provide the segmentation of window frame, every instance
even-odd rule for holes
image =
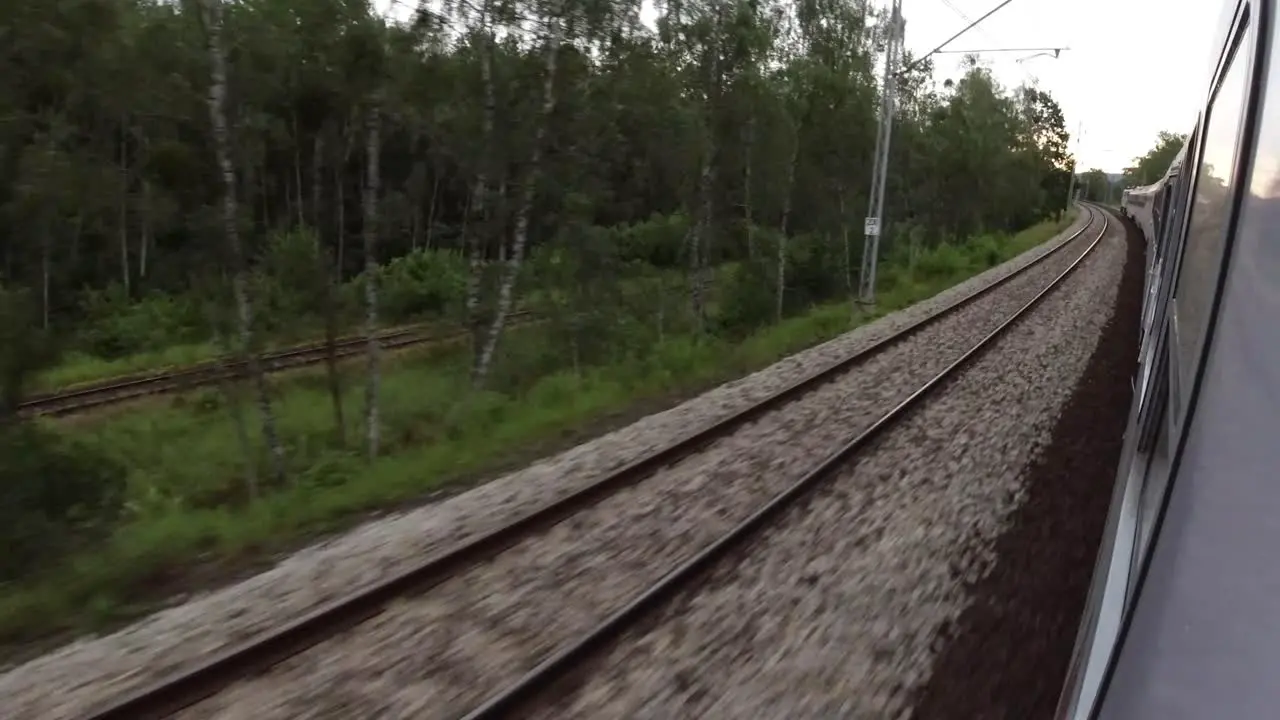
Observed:
[[[1253,27],[1249,3],[1244,3],[1242,12],[1233,24],[1230,42],[1215,73],[1214,83],[1202,115],[1184,214],[1171,256],[1175,261],[1169,279],[1169,292],[1164,327],[1168,369],[1167,380],[1166,425],[1171,439],[1180,438],[1190,414],[1191,396],[1194,390],[1195,378],[1202,366],[1210,344],[1212,320],[1220,293],[1243,189],[1240,171],[1245,160],[1241,151],[1247,143],[1246,124],[1253,113],[1251,109],[1257,94],[1256,82],[1252,81],[1258,64],[1255,58],[1247,54],[1244,45]],[[1212,288],[1210,308],[1195,347],[1183,357],[1182,334],[1186,329],[1179,322],[1179,290],[1185,281],[1182,272],[1188,248],[1188,236],[1197,214],[1196,200],[1201,181],[1206,141],[1214,119],[1214,108],[1226,79],[1237,60],[1244,60],[1243,73],[1244,83],[1231,151],[1233,163],[1228,183],[1227,211],[1221,232],[1221,250],[1217,257],[1217,267],[1211,269],[1202,281]]]

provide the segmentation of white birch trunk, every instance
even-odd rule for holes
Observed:
[[[120,132],[119,181],[120,185],[118,231],[121,277],[126,298],[131,296],[129,247],[128,240],[128,203],[129,199],[128,186],[127,148],[126,144],[127,136],[125,129],[126,118],[122,118]]]
[[[713,209],[712,191],[714,187],[715,175],[714,163],[717,150],[714,129],[714,116],[719,96],[720,71],[718,47],[713,47],[711,60],[708,65],[707,90],[707,105],[702,130],[705,155],[701,162],[698,186],[698,205],[687,243],[690,267],[690,300],[698,332],[705,330],[705,303],[704,292],[706,288],[705,274],[707,263],[707,246],[706,237]],[[719,31],[718,19],[715,33]]]
[[[484,105],[482,119],[482,151],[470,198],[471,205],[466,214],[467,219],[474,216],[475,222],[470,223],[470,232],[465,232],[469,262],[469,271],[466,291],[465,310],[472,337],[472,357],[471,378],[473,385],[479,385],[482,379],[483,329],[484,324],[480,308],[480,298],[483,268],[482,242],[479,236],[489,225],[483,221],[487,209],[488,173],[496,109],[495,91],[492,73],[492,56],[493,40],[489,25],[489,0],[482,3],[480,19],[480,31],[484,41],[480,59],[481,78],[484,95]]]
[[[380,121],[379,103],[376,98],[368,110],[366,121],[366,178],[363,201],[363,238],[365,261],[365,327],[367,351],[367,380],[365,398],[365,415],[367,450],[370,461],[378,457],[380,437],[379,401],[380,369],[379,364],[380,344],[377,331],[378,289],[378,267],[375,253],[378,235],[378,219],[377,210],[379,183]]]
[[[274,479],[282,485],[284,478],[284,456],[278,433],[265,379],[258,356],[253,347],[252,327],[253,319],[252,306],[248,291],[244,257],[237,226],[238,216],[235,174],[231,159],[229,131],[226,116],[227,76],[225,53],[222,42],[221,0],[200,0],[201,15],[205,26],[207,48],[211,63],[211,80],[208,101],[215,142],[215,149],[223,185],[223,222],[232,272],[232,287],[237,316],[238,352],[255,387],[263,428],[263,435],[270,454]]]
[[[146,279],[148,269],[148,251],[151,241],[151,193],[149,183],[144,179],[141,184],[140,238],[139,242],[138,265],[138,279]]]
[[[752,187],[753,153],[755,122],[754,111],[749,116],[745,128],[744,157],[743,204],[748,260],[756,260],[756,253],[752,206]]]
[[[782,321],[785,301],[786,277],[786,263],[788,243],[788,228],[792,207],[792,198],[796,166],[798,160],[801,132],[801,127],[797,127],[788,167],[784,193],[783,208],[780,225],[777,260],[777,289],[775,315],[775,321]]]
[[[555,103],[555,77],[562,30],[559,12],[555,12],[548,20],[548,31],[542,107],[530,159],[530,169],[521,193],[521,201],[516,213],[513,242],[502,280],[499,287],[496,312],[487,334],[478,362],[474,379],[477,386],[482,386],[491,366],[492,359],[512,304],[514,289],[521,267],[528,234],[529,219],[541,173],[542,147]]]

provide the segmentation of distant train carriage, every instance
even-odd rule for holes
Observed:
[[[1131,218],[1143,232],[1145,237],[1150,238],[1155,236],[1152,209],[1155,203],[1155,199],[1163,183],[1163,179],[1150,185],[1131,188],[1126,191],[1122,204],[1122,208],[1127,216]]]

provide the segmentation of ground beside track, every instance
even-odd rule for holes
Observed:
[[[961,615],[970,602],[966,585],[990,570],[994,546],[1026,496],[1028,470],[1051,441],[1055,423],[1077,388],[1117,303],[1126,254],[1123,232],[1113,225],[1094,253],[1032,310],[847,465],[672,600],[512,715],[547,720],[614,718],[706,718],[778,720],[906,717],[915,688],[928,681],[940,629]]]
[[[1131,397],[1130,379],[1136,367],[1144,266],[1142,241],[1125,221],[1128,249],[1117,306],[1076,389],[1054,428],[1052,441],[1029,470],[1027,496],[996,545],[997,561],[990,574],[971,586],[972,602],[947,632],[930,680],[916,695],[914,716],[920,720],[1048,720],[1053,714],[1072,651],[1108,509]]]
[[[5,713],[47,720],[74,706],[82,707],[145,682],[208,653],[297,616],[364,583],[398,571],[444,544],[453,544],[587,482],[606,469],[628,462],[714,418],[738,410],[795,380],[932,313],[977,289],[1022,267],[1057,244],[1052,241],[905,310],[887,316],[832,341],[791,356],[769,368],[724,385],[693,400],[440,503],[382,519],[292,555],[267,572],[160,613],[112,635],[83,640],[0,675],[0,693],[10,701]]]
[[[436,586],[424,596],[404,600],[346,637],[279,664],[269,673],[240,683],[181,716],[185,720],[255,715],[262,720],[341,711],[362,717],[455,718],[482,702],[487,692],[518,677],[548,653],[565,644],[745,518],[801,476],[808,465],[872,422],[965,352],[1069,265],[1092,236],[1086,235],[1058,254],[993,292],[863,360],[822,385],[668,465],[545,532],[533,534],[484,565]],[[1091,341],[1079,357],[1076,378],[1094,345]],[[1065,402],[1073,382],[1063,383],[1058,402]],[[1119,261],[1110,288],[1112,295],[1119,280]],[[1114,242],[1118,262],[1124,250]]]

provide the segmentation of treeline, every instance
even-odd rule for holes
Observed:
[[[1103,169],[1094,168],[1077,175],[1076,181],[1082,198],[1105,203],[1118,203],[1125,188],[1148,185],[1160,179],[1167,171],[1173,160],[1186,142],[1187,135],[1162,131],[1158,135],[1154,146],[1144,155],[1132,159],[1133,165],[1126,167],[1120,177],[1114,183]]]
[[[1079,198],[1102,203],[1117,203],[1124,188],[1123,177],[1117,178],[1113,183],[1109,174],[1098,168],[1093,168],[1084,173],[1077,174],[1076,183]]]
[[[1124,169],[1123,187],[1131,187],[1148,185],[1157,181],[1167,172],[1169,166],[1187,141],[1187,135],[1164,131],[1160,131],[1154,145],[1145,155],[1133,158],[1133,165]]]
[[[681,215],[664,247],[630,248],[631,257],[651,264],[693,268],[765,255],[754,229],[766,228],[786,237],[815,233],[831,239],[859,233],[875,130],[877,19],[865,4],[850,0],[808,0],[799,4],[720,2],[671,4],[653,31],[639,22],[639,4],[492,0],[417,11],[408,23],[376,16],[365,0],[270,0],[172,3],[149,0],[18,0],[7,8],[1,206],[8,235],[2,258],[5,281],[39,290],[42,324],[75,323],[109,287],[122,301],[160,292],[176,296],[235,271],[224,236],[225,160],[233,176],[237,227],[247,262],[261,257],[273,231],[305,229],[343,280],[362,272],[371,249],[383,260],[422,249],[476,254],[486,261],[514,260],[554,241],[572,226],[619,227]],[[1047,94],[1029,87],[1007,95],[978,67],[940,93],[931,87],[927,62],[902,82],[900,125],[895,129],[889,212],[899,231],[921,228],[924,243],[1025,224],[1063,204],[1053,185],[1065,182],[1061,111]],[[207,106],[216,90],[226,122],[225,159]]]
[[[472,383],[492,386],[507,317],[519,305],[548,317],[548,346],[524,367],[576,367],[640,353],[670,334],[737,334],[848,294],[857,270],[876,127],[885,20],[863,0],[704,0],[665,3],[653,27],[640,22],[640,3],[596,0],[465,0],[398,9],[397,20],[378,14],[367,0],[11,0],[0,11],[0,311],[8,324],[0,351],[8,418],[33,374],[67,352],[113,358],[185,342],[216,342],[251,362],[266,338],[375,328],[386,322],[447,318],[472,329]],[[1035,86],[1005,90],[973,59],[961,76],[936,87],[927,61],[901,78],[887,192],[886,257],[905,257],[941,243],[1018,229],[1064,209],[1071,164],[1061,108]],[[254,371],[249,395],[266,448],[265,477],[282,483],[286,467],[265,378]],[[363,427],[367,455],[379,454],[377,345],[370,342]],[[339,443],[346,431],[337,371],[331,373]],[[260,435],[241,422],[246,449]]]

